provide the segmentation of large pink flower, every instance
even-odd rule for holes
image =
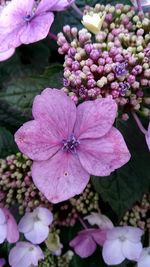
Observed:
[[[35,98],[33,105],[33,114],[34,120],[27,122],[19,129],[15,135],[15,139],[18,145],[19,149],[33,160],[32,172],[32,176],[35,184],[38,188],[46,197],[50,202],[57,203],[66,200],[83,191],[89,180],[90,174],[101,176],[106,176],[116,169],[120,167],[130,160],[130,155],[123,138],[121,134],[116,128],[112,127],[116,116],[117,106],[111,98],[102,99],[98,99],[94,101],[88,101],[81,104],[76,108],[74,102],[63,92],[59,90],[46,88],[40,95]]]
[[[0,208],[0,244],[2,243],[6,240],[10,243],[14,243],[18,241],[19,237],[19,233],[16,222],[14,218],[11,214],[8,209],[4,208]]]
[[[47,0],[43,0],[39,1],[31,0],[13,0],[5,6],[1,12],[0,23],[0,52],[6,51],[10,48],[15,48],[22,44],[27,44],[31,43],[36,42],[46,37],[53,22],[54,17],[53,11],[58,11],[63,10],[71,4],[74,0],[69,2],[66,0],[52,0],[54,1]]]

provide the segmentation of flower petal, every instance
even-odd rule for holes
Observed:
[[[53,215],[52,215],[51,211],[46,208],[42,207],[37,207],[34,211],[34,213],[36,213],[41,222],[45,225],[48,226],[52,223],[53,219]]]
[[[31,231],[27,232],[24,234],[26,239],[34,244],[39,244],[46,240],[47,236],[48,238],[49,231],[49,227],[45,225],[42,225],[44,224],[40,221],[36,221],[38,222],[34,222],[33,227]]]
[[[77,119],[75,125],[75,129],[74,131],[76,138],[82,139],[89,138],[98,138],[103,136],[109,131],[113,124],[116,117],[117,107],[115,101],[110,98],[104,98],[102,99],[98,99],[94,101],[87,101],[79,105],[77,109]]]
[[[81,234],[76,237],[70,242],[70,246],[73,247],[77,255],[78,255],[82,258],[84,258],[88,257],[92,255],[96,249],[96,244],[92,238],[87,234],[88,235],[83,234],[83,235]]]
[[[29,22],[25,29],[21,34],[20,37],[21,43],[26,44],[33,43],[43,39],[46,37],[49,31],[50,27],[52,24],[54,20],[54,16],[52,12],[45,14],[36,16]]]
[[[95,230],[93,230],[93,232],[91,234],[93,238],[98,245],[103,246],[103,245],[106,240],[107,230],[103,230],[97,229]]]
[[[122,246],[122,250],[123,254],[127,259],[131,260],[136,261],[138,260],[140,255],[142,251],[142,244],[141,242],[135,243],[132,242],[128,240],[127,240],[123,242]]]
[[[141,228],[129,226],[124,226],[124,228],[126,232],[126,234],[125,234],[128,240],[136,243],[140,241],[141,241],[141,237],[143,234],[144,233],[143,230],[139,229]]]
[[[143,250],[141,254],[139,259],[138,260],[137,267],[149,267],[150,265],[150,247],[146,248],[143,248]]]
[[[25,154],[33,160],[46,160],[53,156],[61,147],[60,143],[61,141],[57,135],[50,126],[45,123],[39,122],[35,120],[25,123],[15,134],[15,140],[21,152]]]
[[[72,197],[77,194],[79,194],[83,191],[87,184],[89,180],[89,174],[84,170],[79,161],[77,156],[67,152],[59,151],[56,155],[49,160],[42,162],[34,162],[32,168],[32,174],[33,180],[38,189],[42,192],[49,201],[53,203],[57,203],[68,199]]]
[[[103,246],[102,252],[103,258],[106,264],[111,265],[115,265],[119,264],[124,261],[125,258],[122,252],[121,248],[121,244],[119,240],[109,240],[105,241],[105,242]]]
[[[69,135],[73,132],[73,129],[76,118],[76,107],[74,103],[64,92],[60,91],[61,90],[47,88],[43,91],[41,95],[36,96],[33,105],[33,115],[35,119],[45,123],[62,138],[60,140],[67,139]]]
[[[149,123],[148,130],[145,136],[147,145],[149,150],[150,150],[150,121]]]
[[[51,1],[47,0],[41,0],[37,8],[36,13],[39,13],[37,14],[47,11],[61,11],[65,9],[71,5],[75,0],[55,0]]]
[[[5,240],[7,236],[7,224],[0,224],[0,244],[2,244]]]
[[[25,234],[26,233],[32,230],[34,221],[34,214],[32,213],[26,213],[21,219],[18,225],[18,228],[20,232]]]
[[[6,237],[8,242],[11,243],[16,243],[18,241],[19,237],[19,233],[17,224],[14,218],[11,213],[10,213],[8,209],[4,208],[3,209],[4,213],[7,219],[7,237]]]
[[[112,128],[104,137],[97,139],[89,139],[81,140],[81,142],[79,146],[78,147],[78,155],[81,163],[84,168],[91,174],[98,176],[106,176],[108,175],[116,169],[119,168],[128,162],[130,158],[130,154],[127,147],[121,134],[118,130],[113,127]]]
[[[15,48],[11,48],[3,52],[0,52],[0,61],[2,61],[6,60],[12,56],[15,52]]]

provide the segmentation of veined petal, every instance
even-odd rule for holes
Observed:
[[[116,117],[117,107],[115,101],[109,98],[98,99],[94,101],[87,101],[81,104],[77,107],[77,119],[75,125],[74,133],[76,137],[77,138],[81,139],[90,138],[99,138],[103,136],[109,131],[113,124]]]
[[[81,163],[84,168],[85,169],[91,174],[98,176],[107,176],[113,171],[118,168],[119,168],[129,161],[130,157],[130,154],[127,147],[121,134],[118,130],[113,127],[112,128],[104,137],[96,139],[89,139],[81,140],[79,147],[78,145],[78,150],[77,152]]]
[[[25,29],[22,33],[20,37],[21,43],[26,44],[33,43],[43,39],[46,37],[52,24],[54,20],[54,16],[52,12],[50,12],[46,14],[41,14],[34,17],[28,24]]]
[[[69,135],[73,132],[73,128],[75,123],[76,117],[76,107],[74,103],[64,92],[60,91],[61,90],[47,88],[43,91],[41,95],[36,96],[33,104],[33,108],[32,112],[35,119],[45,123],[51,128],[57,132],[57,133],[61,138],[61,140],[66,139],[67,139]]]
[[[41,0],[41,1],[38,6],[36,12],[37,13],[39,14],[40,13],[47,11],[61,11],[70,6],[75,0],[69,0],[71,1],[65,0],[55,0],[51,1],[47,0]]]
[[[33,180],[38,189],[42,192],[49,201],[53,203],[57,203],[68,199],[82,192],[86,186],[89,180],[89,174],[85,171],[81,165],[77,156],[71,153],[64,152],[60,150],[58,153],[49,160],[40,162],[34,162],[32,168],[32,174]]]
[[[3,209],[4,213],[7,220],[7,237],[6,237],[8,242],[11,243],[16,243],[18,241],[19,237],[19,233],[16,221],[15,220],[11,213],[10,213],[8,209],[4,208]]]
[[[25,154],[33,160],[46,160],[53,156],[61,147],[61,140],[59,140],[59,136],[55,133],[51,127],[45,123],[34,120],[26,123],[15,133],[15,140],[21,152]]]

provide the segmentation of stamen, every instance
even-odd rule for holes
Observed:
[[[72,133],[69,138],[66,140],[64,140],[62,141],[63,145],[62,149],[67,152],[76,153],[76,148],[80,143],[75,137]]]

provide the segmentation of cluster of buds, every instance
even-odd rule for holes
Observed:
[[[73,256],[73,252],[72,251],[68,251],[64,254],[60,256],[54,256],[47,248],[44,253],[45,255],[45,259],[43,261],[39,262],[39,267],[50,267],[48,266],[55,267],[69,267]]]
[[[116,101],[119,106],[122,107],[123,112],[131,110],[135,110],[149,116],[149,110],[147,106],[150,101],[146,94],[146,89],[150,84],[150,13],[143,14],[142,12],[137,13],[134,8],[128,5],[118,4],[115,6],[97,4],[94,8],[86,7],[84,13],[94,19],[94,15],[98,16],[102,19],[102,23],[97,22],[97,17],[96,22],[99,28],[96,34],[96,25],[92,26],[85,21],[83,15],[83,23],[89,30],[84,28],[79,30],[75,27],[72,28],[68,25],[64,26],[63,32],[59,33],[58,36],[59,53],[65,55],[64,70],[64,86],[62,89],[77,103],[82,101],[105,97],[111,95]],[[93,36],[91,32],[95,33],[93,38]]]
[[[127,211],[122,220],[120,224],[123,225],[129,225],[137,227],[139,227],[144,230],[146,231],[147,229],[150,233],[150,219],[149,215],[150,211],[150,196],[148,193],[147,195],[145,194],[141,202],[137,202],[130,211]]]
[[[98,212],[99,210],[99,198],[98,193],[95,192],[91,184],[89,183],[86,188],[81,195],[74,197],[67,201],[63,204],[59,204],[59,209],[56,205],[56,209],[59,211],[55,213],[55,224],[61,226],[74,226],[76,222],[79,218],[81,216],[86,215],[94,211]]]
[[[29,211],[32,210],[38,206],[43,206],[52,209],[52,206],[39,190],[36,188],[32,180],[31,173],[31,169],[32,161],[30,160],[24,155],[20,153],[15,154],[17,155],[11,155],[9,156],[5,159],[1,159],[0,162],[0,174],[1,178],[0,183],[0,205],[9,208],[16,204],[18,205],[19,213],[22,215],[25,211]]]

